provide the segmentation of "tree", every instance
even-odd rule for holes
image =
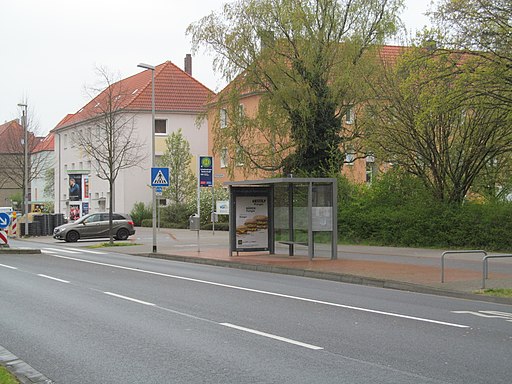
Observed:
[[[47,168],[44,173],[44,195],[47,196],[54,196],[55,194],[55,168],[53,167],[51,168]]]
[[[124,111],[123,108],[130,93],[124,88],[121,81],[105,68],[98,68],[97,72],[102,84],[101,88],[91,88],[92,92],[99,93],[90,103],[95,103],[94,112],[86,124],[85,128],[80,129],[75,132],[75,142],[82,151],[82,155],[92,159],[99,178],[109,183],[109,223],[110,243],[113,243],[112,216],[114,185],[120,171],[137,166],[145,159],[144,144],[134,139],[134,122],[135,114]]]
[[[492,96],[484,92],[472,92],[473,87],[471,70],[473,63],[463,54],[453,51],[451,55],[442,55],[420,48],[409,49],[394,67],[388,67],[380,83],[374,83],[375,99],[367,108],[368,130],[369,137],[368,145],[373,147],[380,157],[399,165],[409,172],[419,177],[437,200],[461,204],[471,187],[487,165],[504,156],[512,154],[512,132],[510,128],[512,117],[508,110],[494,106]]]
[[[25,159],[24,152],[25,148],[24,141],[24,122],[25,120],[27,131],[27,145],[28,159],[27,169],[28,173],[27,177],[28,185],[35,179],[39,177],[44,169],[47,156],[32,156],[34,150],[41,140],[37,135],[39,128],[33,112],[29,111],[28,116],[22,116],[21,123],[16,120],[0,125],[0,188],[4,188],[13,187],[25,192]],[[29,104],[26,99],[23,104]],[[24,210],[24,203],[21,208]]]
[[[439,4],[437,10],[431,14],[441,32],[440,45],[448,49],[445,53],[455,49],[464,51],[466,55],[473,57],[475,63],[473,81],[476,88],[480,88],[495,100],[496,106],[512,109],[512,6],[510,0],[442,0]],[[444,50],[439,50],[440,55]]]
[[[172,204],[176,204],[185,203],[186,199],[193,194],[196,181],[194,174],[190,167],[192,155],[190,151],[190,145],[184,137],[181,128],[176,132],[172,132],[170,136],[166,138],[166,149],[164,154],[160,159],[160,165],[166,167],[170,168],[169,187],[164,191],[164,196],[170,200]]]
[[[369,76],[373,71],[370,49],[394,32],[397,21],[396,14],[402,4],[402,0],[240,0],[224,6],[222,13],[213,13],[188,27],[187,31],[191,35],[194,49],[204,46],[216,55],[214,65],[228,81],[234,80],[219,97],[217,105],[218,110],[225,108],[229,118],[229,126],[221,128],[221,118],[214,122],[215,149],[217,153],[229,144],[232,155],[243,159],[244,166],[266,170],[322,175],[338,172],[344,159],[343,152],[356,145],[361,132],[356,124],[347,129],[343,124],[343,116],[353,106],[366,100],[367,95],[361,81],[362,76]],[[240,100],[249,94],[260,94],[258,109],[251,114],[241,113]]]

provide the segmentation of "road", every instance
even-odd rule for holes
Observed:
[[[41,244],[42,255],[0,255],[0,344],[57,383],[313,383],[509,383],[512,348],[512,306],[402,292],[312,279],[143,258],[54,244]]]

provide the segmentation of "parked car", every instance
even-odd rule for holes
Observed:
[[[80,239],[101,238],[106,238],[110,237],[109,232],[109,213],[92,213],[84,216],[74,222],[55,227],[53,237],[56,239],[68,242],[75,242]],[[117,240],[125,240],[131,235],[135,234],[134,223],[130,216],[126,214],[117,213],[113,213],[113,237]]]

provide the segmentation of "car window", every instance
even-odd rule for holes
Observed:
[[[125,220],[125,219],[122,215],[118,214],[113,214],[113,220]]]
[[[99,215],[95,214],[92,215],[84,219],[84,223],[90,223],[99,221]]]
[[[101,216],[101,221],[109,221],[109,214],[107,213],[102,213]]]

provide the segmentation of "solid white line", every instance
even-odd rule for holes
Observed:
[[[305,343],[290,339],[263,332],[243,327],[235,325],[228,323],[219,323],[220,325],[250,333],[269,338],[280,341],[299,346],[314,350],[323,350],[324,348],[317,346]]]
[[[71,250],[68,248],[63,248],[66,249],[70,252],[77,253],[78,251],[78,253],[82,252],[86,253],[95,254],[104,255],[108,253],[104,252],[90,250],[86,250],[81,248],[79,249],[75,249]]]
[[[111,264],[81,259],[58,255],[51,255],[54,257],[63,258],[80,262],[106,266],[126,270],[154,275],[199,283],[226,288],[278,297],[306,302],[347,309],[369,313],[405,319],[428,323],[459,328],[470,328],[469,326],[446,322],[423,318],[381,311],[346,305],[306,298],[272,292],[236,286],[208,281],[180,276],[161,273]]]
[[[102,292],[108,295],[126,300],[141,304],[151,306],[156,306],[156,304],[151,303],[143,301],[129,297],[117,294],[110,292]]]
[[[46,275],[42,274],[38,274],[37,276],[38,276],[49,279],[60,282],[69,284],[71,282],[66,280],[61,279]]]
[[[9,266],[8,265],[0,264],[1,267],[4,267],[10,269],[16,270],[19,268],[15,267]]]
[[[73,251],[64,249],[46,248],[44,249],[49,250],[57,252],[61,252],[73,254],[78,254],[81,252],[75,251]]]

